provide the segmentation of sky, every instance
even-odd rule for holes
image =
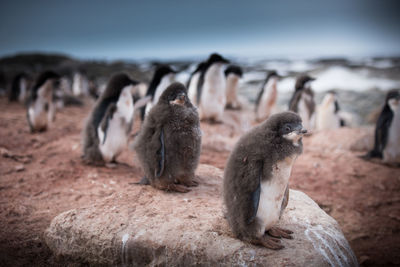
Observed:
[[[23,52],[35,52],[62,53],[85,59],[167,59],[197,57],[202,57],[212,52],[218,52],[226,55],[244,57],[295,58],[382,56],[400,56],[400,1],[392,0],[326,0],[234,1],[222,0],[204,1],[148,0],[124,1],[100,0],[96,1],[74,0],[65,1],[55,0],[0,0],[0,57]]]

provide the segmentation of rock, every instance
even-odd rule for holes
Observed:
[[[197,172],[200,185],[187,194],[169,193],[157,190],[149,186],[125,186],[126,191],[111,196],[90,206],[67,211],[54,218],[45,234],[46,243],[56,255],[96,265],[132,265],[136,266],[151,265],[179,266],[202,265],[210,266],[217,265],[316,266],[358,266],[357,261],[337,222],[318,207],[316,203],[302,192],[291,190],[289,204],[278,225],[294,231],[294,240],[281,240],[285,246],[284,250],[275,251],[245,243],[235,238],[232,234],[223,215],[222,199],[221,195],[222,171],[212,166],[200,165]]]

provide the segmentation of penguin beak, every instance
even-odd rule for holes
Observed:
[[[174,105],[178,105],[183,106],[185,103],[185,95],[184,93],[180,93],[175,99],[176,100],[171,101],[170,103]]]
[[[301,131],[300,129],[299,134],[303,135],[307,133],[308,132],[307,129],[303,128],[301,128]]]
[[[305,129],[301,124],[297,127],[296,127],[295,131],[296,131],[298,135],[303,135],[307,133],[308,132],[307,129]]]

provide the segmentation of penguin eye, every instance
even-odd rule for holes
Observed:
[[[291,129],[290,125],[286,125],[285,128],[285,129],[286,132],[290,132],[291,130]]]

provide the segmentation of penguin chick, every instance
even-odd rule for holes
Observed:
[[[105,90],[98,100],[91,113],[84,129],[83,136],[83,160],[86,164],[99,165],[103,165],[107,163],[115,162],[116,158],[127,146],[129,136],[133,123],[134,111],[141,106],[135,105],[132,95],[138,82],[130,79],[126,74],[121,73],[113,76],[110,80]]]
[[[190,101],[187,95],[185,86],[180,83],[173,83],[164,91],[159,100],[146,117],[143,125],[133,144],[145,174],[145,178],[140,183],[145,184],[149,183],[156,188],[169,191],[175,191],[184,193],[190,191],[188,187],[198,185],[194,179],[197,166],[199,161],[201,146],[201,133],[199,119],[197,111]]]
[[[199,79],[197,87],[197,104],[199,108],[199,115],[201,120],[208,120],[216,122],[222,122],[222,117],[226,102],[226,79],[224,73],[224,69],[226,65],[230,62],[219,54],[213,53],[209,57],[206,63],[202,69]]]
[[[316,129],[319,130],[332,129],[336,129],[340,127],[345,125],[344,120],[339,116],[340,109],[339,104],[337,98],[336,92],[330,90],[324,97],[321,104],[317,109],[316,124]]]
[[[289,194],[288,182],[290,177],[292,167],[296,159],[302,152],[302,137],[307,131],[302,127],[301,118],[293,112],[283,112],[271,116],[265,121],[240,138],[229,157],[224,173],[223,189],[224,200],[227,210],[227,220],[234,234],[241,240],[272,249],[279,249],[283,248],[278,237],[291,238],[291,231],[275,227],[280,218],[283,211],[287,205]]]
[[[238,95],[239,79],[242,77],[243,73],[242,69],[238,66],[232,65],[225,70],[226,84],[226,104],[225,108],[228,109],[240,110],[241,109],[241,105],[239,100],[238,99]]]
[[[296,80],[295,87],[295,91],[289,103],[289,110],[290,110],[299,114],[302,120],[303,124],[308,130],[312,130],[315,125],[315,108],[314,93],[311,88],[310,83],[316,79],[306,75],[302,75]]]
[[[366,154],[363,158],[367,159],[372,158],[382,158],[384,162],[391,163],[400,163],[400,90],[390,90],[387,94],[384,106],[376,124],[375,133],[375,137],[374,148]]]
[[[255,108],[256,116],[256,120],[260,122],[266,119],[276,111],[277,95],[278,94],[277,87],[277,82],[280,77],[276,71],[269,71],[267,76],[261,88],[256,100],[256,110]]]
[[[176,71],[173,70],[170,66],[166,65],[161,65],[157,67],[157,68],[154,74],[151,82],[147,90],[146,95],[151,97],[151,101],[146,106],[142,108],[141,113],[141,118],[143,122],[145,116],[158,101],[160,97],[167,87],[173,82]]]
[[[28,122],[31,132],[41,132],[46,130],[55,119],[55,107],[53,101],[53,92],[59,85],[58,81],[60,77],[59,75],[52,71],[45,71],[39,75],[33,87],[30,91],[27,104],[27,118]]]

